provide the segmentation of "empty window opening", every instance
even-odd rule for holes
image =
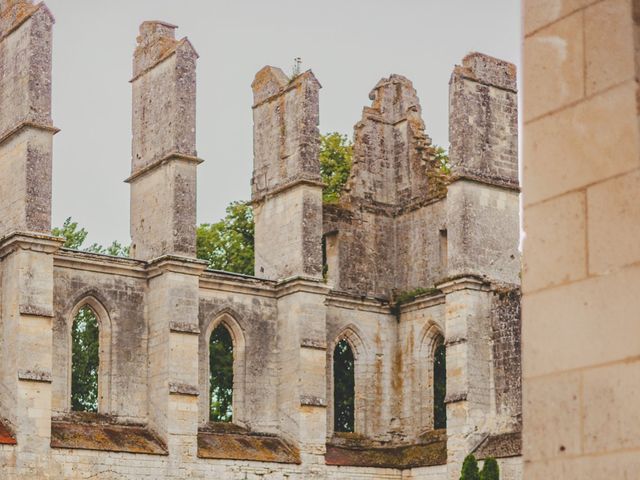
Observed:
[[[441,429],[446,428],[447,424],[445,399],[446,395],[446,348],[442,339],[440,339],[439,343],[435,350],[434,355],[433,381],[434,403],[434,429]]]
[[[81,307],[74,318],[72,329],[72,342],[71,407],[72,411],[98,412],[99,353],[99,329],[97,316],[89,306]]]
[[[355,390],[354,357],[350,344],[345,340],[341,340],[336,346],[334,351],[333,360],[334,392],[334,431],[339,432],[355,432],[354,420],[355,400]]]
[[[439,232],[439,246],[440,264],[443,270],[443,274],[446,274],[446,270],[448,266],[448,243],[447,230],[442,228]]]
[[[219,324],[211,334],[209,346],[210,384],[210,393],[209,398],[210,410],[209,419],[213,422],[231,422],[233,418],[233,343],[231,335],[229,331],[224,324]]]

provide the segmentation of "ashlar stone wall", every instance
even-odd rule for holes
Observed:
[[[525,475],[526,479],[572,478],[637,478],[640,458],[640,416],[635,404],[640,385],[639,261],[640,206],[637,199],[640,185],[640,161],[638,119],[638,1],[612,0],[571,2],[526,0],[524,6],[524,221],[523,320],[523,402]]]

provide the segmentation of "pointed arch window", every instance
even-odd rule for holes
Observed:
[[[441,336],[437,341],[433,359],[433,390],[434,394],[433,405],[433,409],[434,429],[444,429],[447,425],[445,396],[446,398],[446,348]]]
[[[209,420],[213,422],[231,422],[233,418],[234,355],[234,349],[233,340],[230,332],[224,324],[220,323],[211,334],[209,342],[209,383],[210,387],[209,392]]]
[[[71,409],[75,411],[98,412],[99,393],[100,347],[100,335],[98,318],[93,309],[86,305],[79,309],[73,320],[71,335]]]
[[[333,353],[334,405],[334,432],[355,432],[355,360],[352,348],[348,341],[344,339],[337,343]]]

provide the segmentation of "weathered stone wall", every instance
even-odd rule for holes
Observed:
[[[147,354],[148,332],[145,316],[146,284],[143,267],[140,263],[130,260],[113,260],[105,265],[101,256],[68,252],[56,258],[54,274],[53,364],[52,389],[52,410],[54,416],[63,416],[71,411],[70,371],[71,331],[73,320],[80,307],[90,306],[98,318],[100,335],[100,387],[99,412],[117,417],[124,421],[146,422],[147,418]],[[87,262],[97,262],[100,266],[87,270]]]
[[[636,403],[640,386],[640,325],[638,321],[640,273],[640,210],[638,200],[640,181],[640,159],[638,123],[638,2],[629,0],[574,2],[525,0],[524,5],[524,161],[523,178],[524,230],[523,313],[523,386],[524,472],[526,479],[571,478],[637,478],[640,465],[640,419]]]
[[[521,430],[522,399],[521,394],[522,367],[521,362],[521,293],[519,287],[507,286],[496,291],[492,299],[491,311],[493,356],[493,378],[495,394],[495,407],[497,420],[494,432],[514,430]]]

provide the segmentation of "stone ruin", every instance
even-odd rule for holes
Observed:
[[[514,65],[477,53],[469,54],[453,72],[450,84],[450,167],[440,167],[423,122],[417,93],[409,79],[394,74],[377,82],[355,128],[354,162],[346,188],[338,203],[323,205],[319,159],[319,85],[311,70],[289,79],[279,68],[265,66],[254,78],[254,168],[251,197],[255,215],[255,277],[210,270],[195,255],[197,153],[195,144],[196,52],[187,39],[176,40],[175,26],[161,22],[143,22],[133,59],[133,130],[131,172],[131,259],[67,250],[51,232],[52,137],[57,131],[51,117],[51,57],[53,17],[46,5],[23,0],[0,0],[0,478],[131,479],[151,478],[300,479],[457,479],[462,459],[472,451],[480,458],[499,457],[503,480],[521,479],[521,420],[519,207],[516,74]],[[95,311],[100,330],[98,413],[92,414],[71,411],[71,323],[83,305]],[[233,424],[209,423],[209,336],[222,323],[233,338]],[[333,351],[340,340],[347,341],[355,356],[354,432],[334,432]],[[434,351],[443,343],[446,348],[446,429],[434,428]]]

